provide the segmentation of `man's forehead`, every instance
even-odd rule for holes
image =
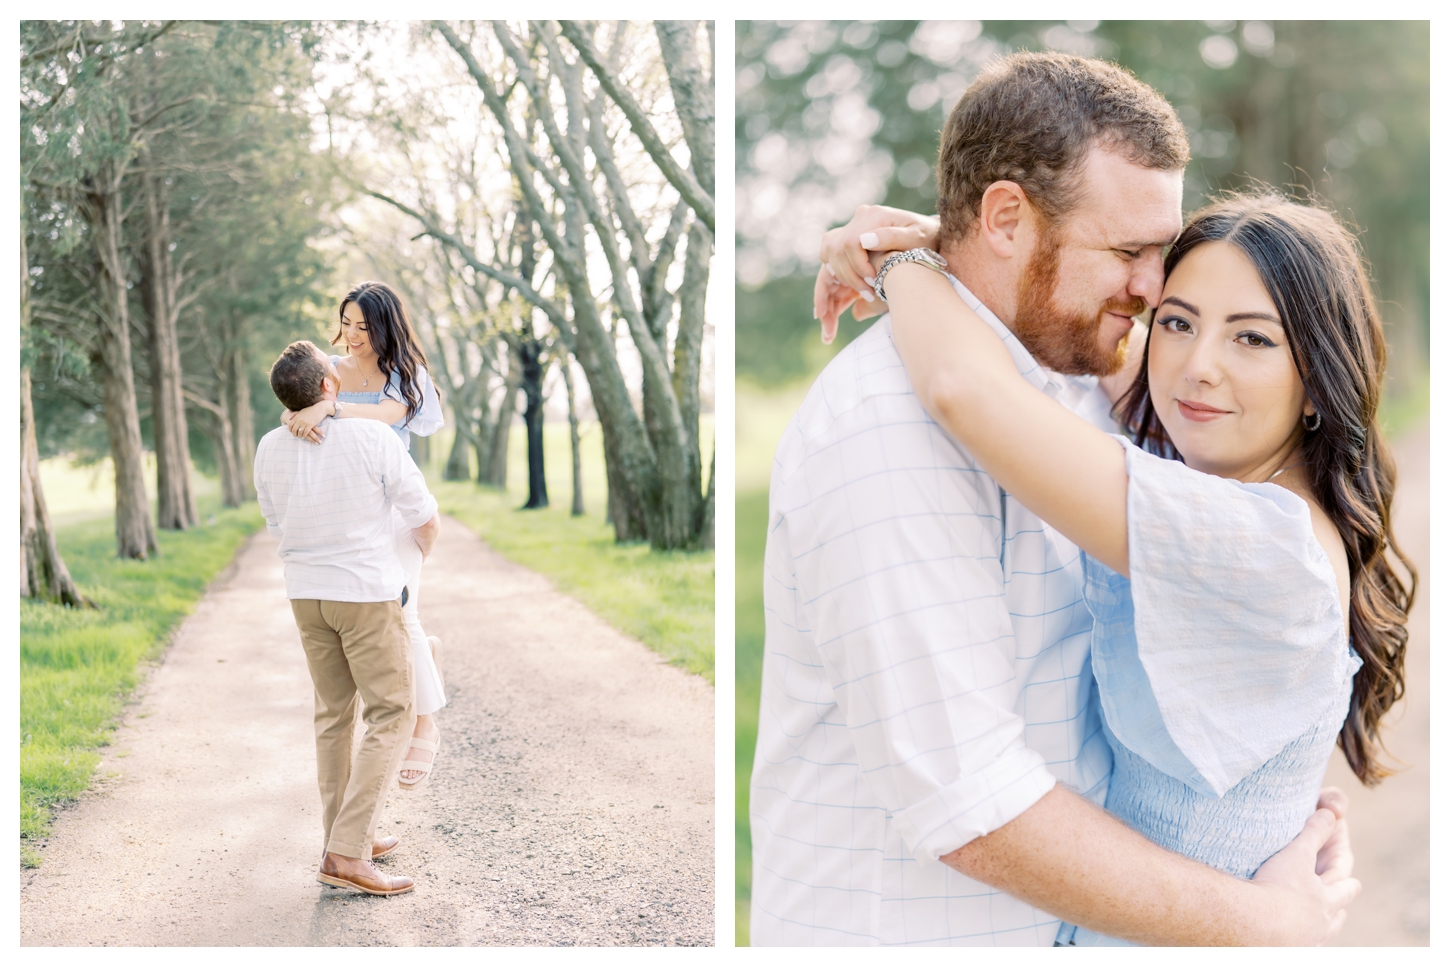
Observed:
[[[1085,159],[1080,202],[1068,217],[1086,240],[1104,242],[1114,247],[1135,248],[1170,244],[1182,229],[1183,172],[1146,168],[1113,151],[1097,148]]]

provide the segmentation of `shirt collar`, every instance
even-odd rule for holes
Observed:
[[[1070,376],[1058,373],[1040,364],[996,315],[960,281],[953,276],[947,276],[960,297],[981,319],[987,323],[1004,343],[1024,379],[1051,398],[1070,408],[1075,408],[1086,395],[1098,387],[1098,378],[1093,376]]]

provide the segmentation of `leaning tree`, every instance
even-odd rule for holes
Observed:
[[[549,250],[559,285],[550,295],[536,289],[506,260],[467,250],[446,227],[420,217],[425,231],[462,252],[474,269],[515,290],[551,318],[585,373],[604,437],[611,517],[619,540],[646,539],[657,549],[713,545],[713,480],[703,489],[699,434],[699,383],[706,289],[714,240],[714,148],[712,24],[659,22],[650,38],[627,23],[604,28],[589,24],[536,22],[517,26],[497,21],[484,28],[438,21],[432,27],[455,52],[483,97],[485,111],[498,130],[523,212]],[[624,323],[640,366],[638,411],[598,291],[595,267],[601,260],[607,276],[608,309]],[[677,160],[677,149],[689,156],[688,165]]]

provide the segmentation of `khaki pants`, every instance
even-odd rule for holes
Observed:
[[[414,722],[411,646],[398,601],[359,603],[296,599],[291,602],[315,689],[315,723],[319,787],[323,808],[323,825],[327,851],[354,858],[370,859],[377,825],[389,786],[405,753]],[[353,738],[359,700],[367,730],[354,757]]]

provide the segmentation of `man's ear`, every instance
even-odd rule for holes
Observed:
[[[998,256],[1005,259],[1032,252],[1033,248],[1034,213],[1023,189],[1015,182],[1003,180],[992,183],[983,193],[978,228],[988,246]]]

